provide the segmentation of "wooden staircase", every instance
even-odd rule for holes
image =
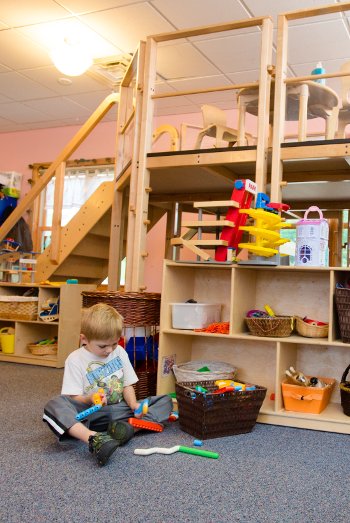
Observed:
[[[101,284],[108,275],[111,222],[111,214],[113,199],[113,192],[114,182],[103,182],[96,190],[67,225],[61,228],[60,236],[61,240],[58,263],[52,260],[51,244],[38,256],[35,280],[38,283],[48,280],[53,282],[62,281],[72,278],[78,279],[80,283]],[[165,213],[166,209],[150,206],[148,230],[152,228]],[[126,252],[127,222],[124,220],[124,229],[121,235],[123,244],[121,249],[123,258]]]
[[[37,262],[36,282],[41,282],[46,280],[55,281],[64,281],[70,278],[77,278],[80,283],[92,283],[99,284],[107,277],[111,220],[111,210],[113,198],[113,182],[103,182],[96,190],[67,225],[61,228],[61,243],[59,249],[59,264],[51,260],[51,245],[46,248],[44,252],[39,255]]]

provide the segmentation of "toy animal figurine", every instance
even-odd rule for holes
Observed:
[[[294,367],[290,366],[285,372],[289,382],[293,384],[305,386],[310,386],[310,381],[302,372],[298,371],[295,370]]]

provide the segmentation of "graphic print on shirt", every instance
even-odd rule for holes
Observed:
[[[103,388],[107,399],[107,404],[119,403],[123,399],[124,377],[123,365],[121,357],[117,356],[107,363],[103,363],[99,361],[91,361],[86,370],[86,377],[90,385],[86,392],[94,391],[97,388]]]

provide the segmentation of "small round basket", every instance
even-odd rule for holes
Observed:
[[[266,337],[286,337],[290,336],[293,331],[294,325],[294,320],[293,316],[275,316],[273,317],[255,317],[245,318],[248,328],[251,334],[255,336]]]
[[[306,322],[300,317],[296,315],[296,329],[298,334],[305,337],[316,338],[323,338],[328,336],[328,332],[329,328],[328,324],[319,326],[317,325],[310,324]]]
[[[350,368],[350,365],[348,365],[343,374],[341,379],[340,386],[341,406],[342,404],[343,411],[345,415],[350,416],[350,382],[345,380],[347,380],[347,376]]]
[[[42,356],[49,355],[56,355],[57,353],[57,344],[48,344],[44,345],[34,344],[28,344],[27,347],[30,352],[34,355]]]

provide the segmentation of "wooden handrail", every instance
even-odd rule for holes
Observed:
[[[92,131],[114,104],[119,102],[119,93],[112,93],[106,97],[74,136],[56,158],[50,165],[44,174],[36,184],[32,188],[26,196],[20,201],[18,205],[0,228],[0,240],[4,239],[8,233],[24,213],[33,203],[37,197],[50,181],[61,164],[66,161]]]

